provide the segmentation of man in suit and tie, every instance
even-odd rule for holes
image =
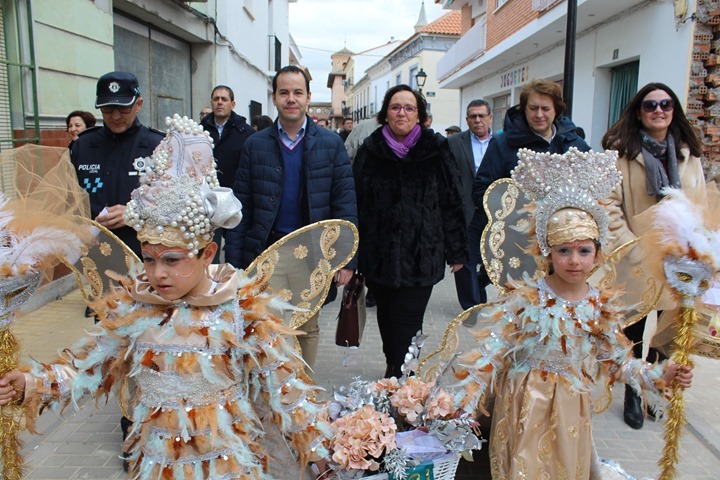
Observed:
[[[463,309],[467,309],[473,306],[487,301],[486,286],[490,283],[481,260],[480,252],[481,224],[481,215],[476,215],[476,208],[472,198],[473,181],[477,170],[492,139],[492,114],[488,102],[480,99],[470,101],[466,110],[466,120],[469,130],[448,137],[449,146],[461,176],[461,188],[466,222],[468,226],[469,252],[469,263],[454,274],[458,299]]]

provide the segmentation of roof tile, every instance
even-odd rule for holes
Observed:
[[[418,29],[422,33],[430,34],[453,35],[461,35],[461,11],[451,11],[436,20]]]

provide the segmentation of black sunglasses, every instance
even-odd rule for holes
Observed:
[[[652,100],[646,100],[642,102],[641,107],[643,111],[647,113],[651,113],[655,111],[659,105],[663,112],[671,112],[674,108],[674,103],[672,99],[664,99],[660,101]]]
[[[116,106],[118,105],[106,106],[100,107],[101,112],[104,114],[112,114],[114,110],[118,110],[120,114],[129,114],[132,110],[134,104],[130,106]]]

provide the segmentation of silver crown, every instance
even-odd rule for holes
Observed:
[[[517,154],[518,163],[511,173],[512,178],[531,200],[535,201],[537,207],[534,213],[537,240],[542,254],[546,256],[550,254],[550,248],[547,244],[547,224],[553,214],[561,209],[571,207],[588,212],[597,224],[599,232],[599,243],[604,247],[607,241],[608,231],[608,215],[599,202],[605,199],[622,180],[622,176],[616,165],[618,152],[609,150],[602,152],[583,152],[572,146],[566,154],[539,153],[526,149],[520,149]]]

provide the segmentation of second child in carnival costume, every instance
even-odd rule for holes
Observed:
[[[97,398],[108,395],[114,387],[119,391],[121,406],[132,406],[133,426],[125,442],[132,479],[277,479],[268,469],[274,464],[296,478],[299,466],[323,456],[321,444],[328,433],[316,418],[324,405],[314,400],[316,389],[305,374],[303,363],[282,320],[271,313],[280,301],[262,292],[268,286],[246,276],[229,265],[210,265],[218,246],[211,241],[214,228],[231,228],[241,220],[241,205],[230,190],[218,186],[210,138],[194,121],[176,116],[168,122],[168,134],[151,157],[135,160],[136,169],[141,173],[141,186],[135,190],[125,212],[125,222],[135,228],[142,245],[142,268],[119,280],[122,287],[105,298],[101,321],[80,344],[65,352],[52,364],[35,363],[6,375],[0,382],[0,404],[21,400],[31,421],[45,405],[58,410],[88,394]],[[278,465],[278,457],[287,458],[290,451],[296,458]],[[135,379],[136,389],[128,388],[128,379]]]
[[[602,260],[608,233],[608,216],[600,203],[620,181],[615,152],[583,153],[573,148],[566,155],[536,153],[523,149],[518,153],[519,161],[512,174],[513,181],[532,200],[529,230],[533,237],[530,251],[545,268],[540,276],[513,284],[507,296],[480,312],[486,326],[477,330],[477,348],[460,358],[458,399],[469,410],[479,410],[486,396],[496,393],[489,446],[493,479],[549,478],[598,479],[604,475],[594,452],[591,429],[592,398],[591,389],[598,386],[607,391],[615,382],[623,382],[644,393],[652,406],[660,404],[671,379],[676,378],[679,386],[689,388],[692,376],[690,368],[669,364],[651,364],[632,357],[631,344],[622,333],[625,311],[614,292],[601,290],[590,285],[587,280]]]

